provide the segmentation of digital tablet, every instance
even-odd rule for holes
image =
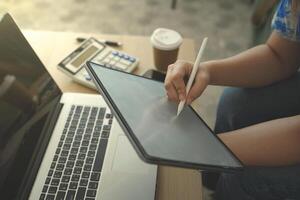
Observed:
[[[94,81],[99,91],[102,95],[117,120],[141,159],[148,163],[163,165],[168,165],[186,168],[194,168],[204,170],[230,171],[241,170],[243,166],[236,156],[232,153],[212,131],[194,110],[191,106],[186,106],[180,115],[176,117],[177,109],[177,104],[167,99],[163,83],[161,82],[138,76],[112,69],[91,62],[87,62],[87,69]]]

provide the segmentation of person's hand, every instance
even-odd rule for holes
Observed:
[[[178,60],[173,64],[169,65],[165,80],[165,85],[166,93],[168,97],[169,100],[178,102],[180,100],[186,100],[186,103],[189,104],[195,99],[200,96],[209,83],[209,74],[206,68],[202,66],[200,66],[198,70],[193,84],[190,89],[189,93],[186,96],[186,83],[192,70],[193,66],[193,64],[185,61]]]

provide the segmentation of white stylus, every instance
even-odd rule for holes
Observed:
[[[187,95],[188,94],[194,80],[198,69],[200,64],[200,61],[202,57],[204,50],[206,46],[207,40],[209,38],[205,37],[203,40],[194,64],[188,81],[186,87],[186,97]],[[178,116],[180,114],[185,104],[186,100],[182,100],[182,102],[181,100],[178,106],[177,115]]]

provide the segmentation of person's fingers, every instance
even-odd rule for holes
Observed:
[[[168,69],[165,80],[165,87],[167,95],[169,99],[170,100],[175,101],[184,100],[186,97],[186,92],[185,79],[190,73],[192,68],[192,64],[187,62],[178,60],[177,62],[173,64],[169,66],[168,65]]]
[[[177,94],[179,98],[179,100],[185,100],[186,96],[186,89],[185,78],[190,74],[192,66],[191,63],[190,63],[183,61],[178,60],[174,65],[174,67],[171,73],[172,75],[172,81],[176,89]]]
[[[174,65],[170,65],[169,64],[168,69],[165,79],[164,85],[166,90],[166,94],[167,94],[169,100],[174,101],[178,101],[178,97],[176,89],[173,83],[172,82],[172,72]]]
[[[176,89],[177,94],[180,100],[184,100],[186,95],[186,89],[185,89],[186,87],[184,81],[184,77],[185,75],[183,71],[181,70],[180,72],[179,70],[177,71],[174,70],[173,75],[174,73],[173,80],[173,84]]]
[[[200,96],[203,92],[207,86],[208,84],[208,78],[206,73],[203,73],[201,72],[196,76],[195,81],[190,90],[187,96],[186,101],[187,104],[191,104],[193,100],[194,100]]]

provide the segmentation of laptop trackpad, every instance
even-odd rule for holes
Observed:
[[[115,154],[112,170],[115,171],[138,173],[147,173],[149,165],[145,163],[140,159],[130,143],[127,137],[122,135],[123,136],[118,136],[117,148]]]

